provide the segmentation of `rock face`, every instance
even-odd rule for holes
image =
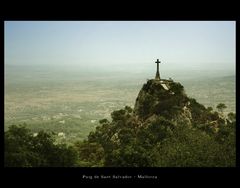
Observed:
[[[175,82],[171,80],[162,80],[164,79],[158,80],[152,79],[147,81],[143,86],[139,93],[135,103],[134,110],[135,114],[139,120],[146,123],[154,120],[158,116],[162,116],[168,119],[177,124],[180,121],[186,123],[190,125],[192,117],[191,116],[191,111],[189,107],[190,103],[189,99],[185,93],[183,86],[179,83]]]

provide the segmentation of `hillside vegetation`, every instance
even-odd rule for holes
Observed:
[[[89,167],[226,167],[235,166],[236,160],[235,128],[236,122],[235,113],[230,113],[226,116],[223,112],[227,105],[221,104],[217,106],[218,112],[197,102],[194,98],[189,98],[185,92],[183,86],[179,83],[168,80],[159,81],[153,80],[149,80],[143,86],[138,95],[134,108],[127,106],[123,109],[118,110],[111,112],[111,120],[105,119],[100,120],[98,125],[94,131],[90,132],[87,139],[76,142],[72,145],[66,145],[56,140],[56,135],[44,132],[40,132],[35,135],[23,126],[12,126],[5,133],[5,166],[66,166]]]

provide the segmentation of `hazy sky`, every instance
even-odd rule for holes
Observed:
[[[56,66],[61,65],[72,67],[106,67],[114,69],[141,67],[145,68],[154,63],[158,57],[162,64],[159,66],[163,66],[167,69],[222,69],[235,70],[235,21],[129,21],[30,21],[5,21],[4,41],[5,49],[5,65],[52,65]]]

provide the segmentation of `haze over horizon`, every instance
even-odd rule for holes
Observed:
[[[132,71],[155,70],[154,62],[157,58],[162,62],[160,66],[164,70],[197,70],[222,71],[235,72],[235,21],[5,21],[4,33],[5,65],[20,66],[30,66],[62,67],[68,69],[82,69],[111,70],[116,71],[127,70]]]

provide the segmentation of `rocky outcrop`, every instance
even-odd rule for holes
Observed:
[[[176,124],[183,122],[187,124],[191,125],[192,116],[191,111],[189,107],[190,103],[189,99],[185,93],[184,88],[181,84],[172,80],[158,80],[152,79],[147,81],[143,86],[139,93],[135,103],[134,109],[134,113],[140,121],[147,123],[155,120],[157,116],[162,116],[170,120]]]

